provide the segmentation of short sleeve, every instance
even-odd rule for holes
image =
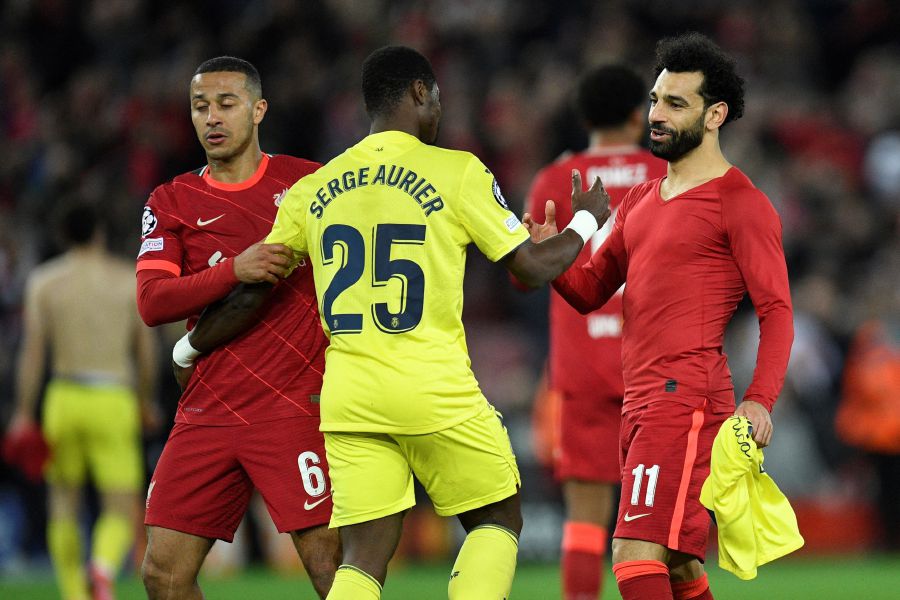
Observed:
[[[460,204],[456,211],[465,230],[482,253],[490,260],[495,262],[507,255],[527,240],[529,235],[519,219],[511,210],[501,191],[499,184],[494,176],[477,157],[472,156],[465,170],[460,190]]]
[[[300,256],[307,256],[309,252],[306,237],[306,213],[310,202],[303,197],[304,191],[301,182],[297,182],[289,190],[285,196],[279,208],[271,231],[266,238],[264,243],[280,243],[289,246],[294,252],[295,260],[299,261]]]

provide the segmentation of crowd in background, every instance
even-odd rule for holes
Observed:
[[[654,43],[661,37],[693,29],[709,34],[737,59],[748,88],[745,117],[723,130],[724,153],[768,195],[781,215],[794,304],[796,335],[785,389],[774,415],[776,434],[765,463],[791,499],[837,498],[859,506],[875,505],[892,468],[900,482],[900,446],[874,444],[834,425],[843,402],[870,394],[895,422],[900,422],[898,374],[900,327],[900,6],[888,0],[763,0],[740,2],[635,0],[548,2],[538,0],[320,1],[273,0],[172,3],[143,0],[16,0],[0,4],[0,412],[3,423],[12,407],[15,354],[20,334],[23,284],[32,267],[60,251],[49,224],[59,201],[77,195],[101,204],[108,219],[111,248],[129,258],[137,254],[141,208],[156,184],[203,165],[203,154],[189,122],[188,83],[197,64],[210,57],[228,53],[250,60],[260,70],[270,109],[260,129],[263,151],[327,161],[369,131],[360,93],[360,62],[376,47],[389,43],[411,45],[430,57],[438,76],[444,113],[439,145],[473,151],[492,169],[518,212],[535,171],[565,150],[583,148],[588,142],[568,103],[576,76],[588,66],[615,61],[629,62],[645,73],[649,90]],[[542,511],[553,514],[554,490],[531,451],[529,410],[546,349],[546,293],[516,293],[501,269],[474,255],[466,285],[465,313],[474,368],[486,394],[505,414],[525,477],[526,535],[540,535]],[[731,328],[727,348],[738,392],[748,384],[755,361],[755,318],[747,302]],[[0,514],[34,510],[41,491],[28,490],[10,469],[0,466]],[[167,372],[161,372],[160,402],[173,408],[178,396]]]

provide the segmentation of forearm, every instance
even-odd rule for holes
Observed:
[[[779,304],[759,313],[760,335],[756,366],[751,384],[746,391],[743,399],[758,402],[771,411],[781,391],[790,357],[793,334],[793,324],[792,311],[789,304]]]
[[[189,338],[191,346],[201,353],[206,353],[230,341],[254,325],[257,319],[257,315],[274,288],[270,283],[261,283],[257,284],[241,284],[230,293],[226,298],[207,307],[190,333]]]
[[[16,412],[21,415],[26,415],[30,418],[35,418],[35,409],[40,391],[44,373],[46,352],[42,344],[36,340],[32,340],[26,335],[18,362],[16,377],[17,388],[16,399]]]
[[[584,244],[582,238],[576,232],[567,229],[554,236],[537,243],[527,241],[506,259],[505,264],[514,277],[527,286],[532,287],[539,287],[557,277],[567,269],[578,256]]]
[[[143,406],[149,406],[153,404],[157,376],[158,362],[156,340],[153,332],[142,323],[136,322],[135,356],[137,364],[136,393],[139,400]]]
[[[139,313],[146,324],[152,326],[182,320],[196,314],[209,304],[225,297],[238,283],[230,260],[195,274],[177,277],[165,271],[153,270],[143,270],[137,272],[137,296]]]

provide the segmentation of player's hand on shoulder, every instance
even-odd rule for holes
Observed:
[[[581,176],[578,170],[573,169],[572,174],[572,181],[573,185],[571,201],[573,214],[580,210],[586,210],[592,214],[597,221],[598,227],[602,227],[610,215],[610,198],[603,185],[599,177],[596,177],[592,185],[588,190],[584,190],[582,183]]]
[[[527,212],[523,215],[523,224],[530,235],[532,243],[538,243],[557,234],[558,230],[556,222],[556,206],[554,200],[547,200],[545,206],[545,215],[543,223],[537,223],[531,214]]]
[[[290,273],[293,254],[290,248],[283,244],[268,244],[262,242],[251,245],[233,260],[233,267],[236,278],[243,283],[257,283],[266,282],[274,284]]]
[[[751,422],[753,430],[753,438],[759,448],[763,448],[769,445],[773,431],[773,426],[770,413],[762,404],[751,400],[744,400],[737,408],[735,412],[735,416],[744,416]]]

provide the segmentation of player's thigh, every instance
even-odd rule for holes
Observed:
[[[97,387],[93,394],[93,408],[98,417],[92,420],[87,426],[85,441],[92,476],[98,489],[104,492],[135,492],[143,485],[144,477],[143,463],[141,451],[140,426],[138,400],[131,390],[125,388]]]
[[[623,419],[622,439],[623,449],[623,477],[615,537],[647,541],[700,558],[704,557],[710,521],[708,514],[699,501],[700,489],[709,472],[709,460],[712,441],[726,414],[716,414],[704,406],[696,407],[670,402],[656,402],[642,409],[628,412]]]
[[[417,436],[396,436],[405,450],[416,476],[423,485],[439,515],[446,516],[455,515],[488,505],[515,495],[521,483],[519,472],[506,430],[497,411],[487,403],[484,409],[476,416],[445,430]]]
[[[47,387],[44,400],[42,419],[42,430],[51,452],[45,472],[46,479],[50,484],[68,487],[77,487],[84,483],[87,470],[87,450],[81,430],[84,422],[88,420],[86,412],[90,396],[84,392],[83,386],[60,380],[51,380]]]
[[[388,434],[345,432],[325,432],[325,442],[333,490],[333,509],[330,526],[339,527],[361,523],[399,513],[415,505],[412,471],[405,455],[396,441]]]
[[[328,523],[332,512],[331,485],[323,435],[319,430],[319,419],[312,417],[298,417],[250,425],[243,428],[244,433],[236,442],[238,459],[265,501],[276,528],[282,533],[309,528]]]
[[[559,450],[556,462],[556,477],[561,480],[575,480],[613,484],[618,484],[621,478],[621,471],[619,459],[619,436],[622,401],[620,397],[582,391],[577,393],[565,392],[561,403]]]
[[[177,531],[205,538],[217,538],[230,542],[247,508],[253,489],[253,484],[237,460],[234,440],[241,435],[243,426],[207,427],[175,423],[152,476],[147,494],[145,524]]]
[[[171,578],[186,582],[190,582],[194,580],[215,540],[161,527],[151,526],[147,528],[147,546],[145,550],[143,569],[146,575],[153,575],[167,579]]]

